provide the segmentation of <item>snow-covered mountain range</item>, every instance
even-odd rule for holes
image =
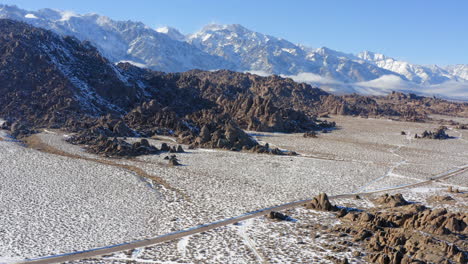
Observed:
[[[140,22],[126,21],[115,21],[107,17],[96,14],[79,15],[72,12],[49,9],[43,9],[36,11],[27,11],[14,6],[0,5],[0,17],[18,20],[65,35],[72,35],[81,40],[88,40],[113,62],[127,61],[139,66],[167,72],[178,72],[196,68],[205,70],[226,69],[238,71],[247,71],[263,75],[274,74],[291,77],[296,80],[311,83],[333,92],[340,93],[357,92],[367,94],[384,94],[392,90],[396,90],[464,99],[468,98],[468,65],[454,65],[443,67],[434,65],[424,66],[397,60],[384,55],[366,51],[354,55],[333,50],[325,47],[316,49],[292,43],[283,39],[252,31],[240,25],[224,25],[210,24],[194,34],[184,35],[176,29],[169,27],[153,29]]]

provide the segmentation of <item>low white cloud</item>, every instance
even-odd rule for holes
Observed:
[[[461,100],[466,101],[468,101],[468,82],[467,82],[448,81],[441,84],[431,85],[425,88],[424,92],[430,95],[434,95],[440,97],[444,97],[448,96],[452,98]]]
[[[353,83],[346,83],[311,73],[301,73],[296,75],[282,76],[291,78],[296,81],[310,84],[332,93],[337,94],[346,94],[355,93],[367,95],[386,95],[393,91],[409,92],[425,96],[436,96],[441,98],[468,101],[468,82],[447,81],[441,84],[435,84],[431,85],[425,84],[417,84],[412,82],[406,81],[395,75],[385,75],[373,80]]]
[[[368,87],[377,88],[384,90],[393,90],[397,89],[398,90],[415,89],[417,85],[413,83],[408,82],[395,75],[385,75],[376,79],[368,81],[355,83],[355,85],[360,86]]]
[[[298,82],[302,82],[306,83],[319,85],[322,84],[343,84],[342,82],[335,80],[331,78],[321,76],[317,74],[304,72],[305,73],[300,73],[296,75],[281,75],[282,77],[286,77],[291,78],[295,81]]]
[[[447,81],[441,84],[435,84],[431,85],[427,84],[419,84],[407,81],[395,75],[385,75],[373,80],[353,83],[345,83],[331,78],[320,76],[320,75],[308,72],[304,72],[296,75],[281,75],[281,77],[290,78],[297,82],[309,84],[320,88],[331,93],[339,95],[356,93],[366,95],[386,95],[394,91],[398,91],[408,93],[413,93],[425,96],[435,96],[441,98],[465,101],[468,101],[468,82]],[[269,76],[273,74],[263,71],[246,71],[246,72],[262,76]]]

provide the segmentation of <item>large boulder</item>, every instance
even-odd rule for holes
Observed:
[[[311,202],[306,203],[305,206],[308,209],[312,209],[326,211],[336,211],[337,209],[337,207],[331,204],[328,197],[325,193],[320,193],[318,196],[313,198]]]

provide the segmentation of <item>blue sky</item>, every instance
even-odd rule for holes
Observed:
[[[193,33],[208,23],[241,24],[250,29],[313,47],[323,46],[349,53],[356,53],[363,50],[378,52],[414,63],[423,64],[468,64],[468,0],[449,0],[445,1],[427,0],[394,0],[388,1],[372,0],[328,0],[324,1],[304,0],[277,1],[273,0],[228,1],[224,0],[173,0],[169,1],[143,0],[124,1],[112,0],[0,0],[3,4],[14,4],[24,9],[35,10],[47,7],[84,13],[95,12],[117,20],[129,20],[140,21],[152,27],[167,25],[178,29],[185,33]]]

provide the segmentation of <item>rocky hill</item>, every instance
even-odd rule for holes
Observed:
[[[213,130],[210,134],[220,131],[226,133],[235,131],[238,137],[232,139],[234,143],[245,136],[238,126],[254,130],[293,132],[314,129],[328,125],[303,112],[273,104],[256,91],[250,91],[249,86],[264,85],[269,82],[268,78],[223,71],[216,73],[194,71],[180,74],[166,74],[138,68],[127,63],[116,67],[105,58],[88,42],[82,42],[72,37],[63,37],[49,31],[11,20],[0,20],[0,42],[3,50],[1,58],[2,68],[0,79],[2,96],[1,100],[0,115],[11,123],[18,121],[24,123],[21,127],[28,126],[32,128],[45,127],[60,127],[76,132],[82,132],[89,138],[94,135],[111,136],[124,136],[142,134],[149,136],[157,133],[181,135],[181,139],[188,143],[194,142],[204,126]],[[214,81],[219,76],[223,78],[234,78],[231,85],[225,87],[215,81],[209,82],[212,76]],[[296,83],[278,78],[276,86],[281,87],[283,82]],[[241,84],[243,78],[253,78],[251,83]],[[234,144],[226,143],[225,146],[230,148]],[[224,134],[216,138],[226,139]],[[246,104],[251,107],[243,109]]]
[[[0,57],[1,68],[0,75],[0,117],[12,123],[19,122],[23,125],[12,125],[13,128],[35,128],[46,127],[63,128],[83,135],[75,141],[83,143],[90,138],[140,135],[169,134],[178,136],[181,142],[194,145],[240,149],[245,146],[249,149],[256,146],[242,130],[289,132],[303,132],[331,127],[335,125],[316,118],[320,115],[333,114],[372,116],[392,116],[412,120],[422,120],[430,113],[467,115],[467,104],[452,103],[442,100],[395,93],[387,97],[367,97],[358,95],[339,97],[303,83],[296,83],[292,79],[275,76],[261,77],[257,75],[223,70],[212,72],[194,70],[182,73],[165,73],[139,68],[129,63],[121,63],[116,66],[103,57],[89,42],[82,42],[72,37],[63,37],[52,32],[12,20],[0,20],[0,46],[2,50]]]
[[[3,95],[0,99],[0,114],[5,117],[21,119],[26,119],[31,122],[45,124],[49,121],[53,124],[59,124],[72,115],[86,115],[95,116],[107,113],[123,113],[143,97],[142,91],[130,84],[114,65],[105,58],[88,42],[80,42],[72,37],[62,37],[45,30],[32,27],[26,24],[10,20],[0,20],[0,44],[2,51],[0,55],[1,70],[0,77],[0,91]]]

